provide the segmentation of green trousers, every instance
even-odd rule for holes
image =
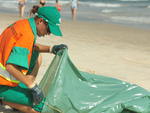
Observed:
[[[22,83],[20,83],[17,87],[13,87],[5,86],[0,85],[0,98],[4,101],[10,102],[14,103],[21,104],[33,107],[35,110],[41,112],[42,108],[43,108],[44,102],[46,100],[44,100],[38,105],[33,105],[33,98],[31,92],[31,90],[26,86]],[[29,70],[28,74],[29,73],[31,73],[35,65],[37,59],[39,55],[39,53],[35,51],[34,51],[32,56],[30,65]]]
[[[36,105],[33,105],[33,98],[31,92],[31,90],[26,87],[23,83],[20,83],[17,87],[13,87],[5,86],[0,85],[0,98],[4,101],[15,103],[20,104],[26,105],[31,107],[37,111],[41,112],[45,101],[45,99],[43,99],[43,100],[40,104]]]

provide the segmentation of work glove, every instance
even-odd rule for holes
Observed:
[[[52,51],[50,51],[54,54],[55,54],[60,50],[67,48],[68,49],[67,45],[63,44],[59,44],[61,45],[55,45],[52,47]]]
[[[39,88],[37,84],[33,87],[31,88],[30,88],[33,96],[33,100],[35,104],[39,104],[43,99],[44,97],[43,93],[40,88]]]

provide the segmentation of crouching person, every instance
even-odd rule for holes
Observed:
[[[62,34],[59,26],[60,24],[60,14],[56,8],[54,7],[42,7],[38,9],[37,14],[34,18],[25,19],[17,21],[13,24],[6,28],[0,36],[0,95],[1,103],[9,106],[25,113],[40,113],[44,104],[45,98],[42,91],[39,87],[35,81],[36,76],[40,67],[41,61],[41,57],[39,53],[42,52],[47,52],[55,54],[60,50],[66,48],[67,48],[67,46],[63,44],[51,46],[41,45],[43,44],[37,44],[36,41],[37,36],[42,37],[40,36],[50,35],[51,33],[57,36],[62,36]]]

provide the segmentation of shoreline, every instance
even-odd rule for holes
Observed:
[[[125,27],[135,28],[140,29],[146,30],[150,30],[150,28],[149,24],[144,24],[140,23],[142,24],[138,23],[139,24],[135,23],[124,23],[117,21],[119,22],[116,22],[111,20],[107,21],[109,20],[106,18],[101,17],[97,18],[96,17],[92,18],[88,17],[90,18],[85,18],[87,17],[82,15],[84,15],[83,9],[79,8],[77,12],[77,21],[82,22],[92,23],[99,24],[108,24],[117,25]],[[72,21],[70,8],[69,4],[67,5],[62,6],[62,11],[60,11],[62,19],[68,21]],[[9,10],[0,11],[0,14],[14,15],[18,16],[19,14],[17,13],[19,13],[17,8],[16,7],[15,11],[10,12]],[[27,4],[29,5],[26,9],[25,13],[25,17],[23,18],[28,18],[29,16],[29,11],[32,7],[32,5],[31,4]],[[50,6],[54,6],[54,2],[53,4],[47,5]],[[35,5],[34,3],[33,5]]]
[[[138,25],[135,26],[134,24],[133,26],[129,25],[116,23],[108,22],[101,21],[101,22],[89,20],[78,19],[80,20],[77,19],[76,22],[84,23],[99,24],[111,25],[123,27],[128,28],[136,29],[149,31],[150,29],[150,27],[140,27],[140,25],[136,26]],[[1,12],[0,11],[0,15],[3,15],[9,18],[9,17],[12,18],[16,18],[17,20],[21,19],[22,18],[20,18],[18,13],[13,13],[5,12],[7,13]],[[62,16],[62,20],[70,22],[72,22],[71,15],[69,16],[71,17],[63,18]],[[30,17],[26,15],[26,17],[25,15],[22,19],[24,18],[28,18]],[[3,18],[2,16],[1,18]],[[12,16],[9,16],[10,15]]]

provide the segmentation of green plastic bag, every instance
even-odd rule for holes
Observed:
[[[104,76],[97,75],[91,74],[84,72],[79,71],[75,66],[70,59],[68,55],[67,50],[63,50],[58,53],[53,60],[42,80],[40,83],[40,86],[44,92],[46,98],[42,113],[150,113],[150,92],[136,85],[112,78]]]

